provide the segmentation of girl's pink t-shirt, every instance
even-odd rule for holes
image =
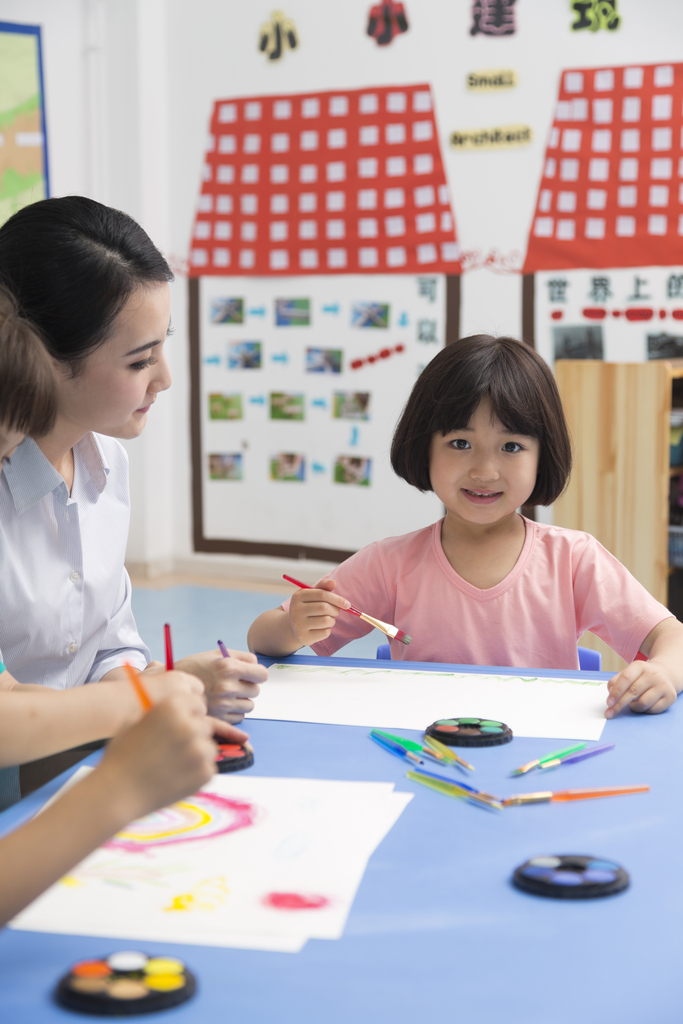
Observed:
[[[599,636],[628,662],[632,661],[650,630],[672,614],[649,594],[617,559],[589,534],[525,520],[526,540],[515,567],[500,584],[482,591],[462,579],[449,564],[441,544],[441,520],[417,532],[376,542],[354,554],[329,575],[337,581],[337,591],[357,608],[376,618],[399,627],[413,638],[409,646],[391,640],[391,656],[397,660],[578,670],[577,640],[587,629]],[[371,632],[372,626],[342,611],[330,636],[312,646],[317,655],[329,656],[354,639]]]

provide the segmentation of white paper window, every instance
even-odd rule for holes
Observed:
[[[360,127],[359,134],[359,141],[361,146],[373,146],[378,144],[379,140],[379,127],[375,125],[366,125]]]
[[[404,266],[407,260],[405,247],[400,246],[395,247],[389,247],[386,251],[386,261],[388,266],[393,267]]]
[[[548,145],[548,149],[556,149],[559,143],[560,137],[560,130],[557,126],[553,126],[550,133]]]
[[[392,177],[401,176],[405,176],[406,172],[406,159],[402,156],[396,156],[392,157],[388,157],[385,164],[387,176]]]
[[[240,197],[240,204],[241,214],[249,216],[256,215],[258,211],[258,199],[257,195],[250,194],[248,195],[245,194]]]
[[[618,216],[616,219],[615,232],[618,237],[632,237],[635,235],[636,223],[635,218],[631,216]]]
[[[562,150],[565,152],[578,152],[581,147],[582,132],[578,129],[565,129],[562,134]]]
[[[378,236],[378,224],[376,218],[361,218],[358,222],[358,235],[362,238],[373,238]]]
[[[611,69],[597,70],[594,75],[594,91],[611,91],[614,87],[614,71]]]
[[[320,103],[318,98],[311,97],[302,100],[301,109],[302,118],[310,119],[311,118],[317,118],[320,114]]]
[[[246,221],[241,224],[240,236],[243,241],[254,242],[257,237],[257,226],[255,222]]]
[[[235,168],[231,165],[219,165],[216,170],[216,181],[222,184],[232,184],[235,179]]]
[[[668,186],[662,185],[651,185],[649,191],[649,206],[654,207],[667,207],[669,200],[669,190]]]
[[[634,96],[629,96],[623,98],[622,107],[622,121],[627,122],[639,122],[641,114],[641,101],[640,97]]]
[[[314,220],[303,220],[299,222],[298,229],[298,235],[301,240],[312,240],[317,238],[317,222]]]
[[[581,72],[572,71],[564,73],[564,88],[567,93],[579,93],[583,91],[583,73]]]
[[[241,182],[247,184],[256,184],[259,180],[259,164],[246,164],[242,166],[241,175]]]
[[[606,124],[612,122],[613,114],[613,100],[604,98],[593,101],[593,121],[597,124]]]
[[[587,208],[591,210],[602,210],[606,208],[607,192],[602,189],[588,189],[587,194]]]
[[[344,162],[339,161],[326,164],[326,180],[329,182],[337,182],[345,180],[346,176],[346,165]]]
[[[434,205],[436,200],[434,188],[430,185],[416,187],[413,191],[415,205],[419,208]]]
[[[650,177],[653,179],[667,180],[671,178],[672,174],[672,160],[669,158],[652,158],[650,168]]]
[[[271,137],[271,151],[274,153],[280,153],[289,151],[290,138],[288,133],[274,133]]]
[[[347,134],[345,128],[343,128],[329,130],[327,134],[327,145],[329,149],[338,149],[345,148],[347,144]]]
[[[362,158],[358,160],[358,176],[362,178],[372,178],[377,177],[378,169],[378,162],[376,158]]]
[[[638,171],[639,163],[637,159],[632,157],[628,158],[622,158],[620,161],[619,177],[621,181],[636,181],[638,178]]]
[[[269,261],[270,269],[275,270],[283,270],[288,268],[289,264],[289,256],[287,250],[271,250],[269,254]]]
[[[642,67],[629,67],[624,69],[623,78],[623,83],[625,88],[636,88],[640,89],[642,87],[644,74]]]
[[[233,135],[227,134],[218,136],[218,152],[222,154],[234,154],[237,148],[236,141],[236,137]]]
[[[207,265],[208,261],[208,255],[206,250],[202,249],[194,249],[192,252],[192,262],[194,266],[203,266]]]
[[[563,159],[560,163],[560,178],[564,181],[573,181],[578,179],[579,169],[579,161],[575,159]]]
[[[326,200],[326,210],[335,212],[345,210],[345,193],[342,191],[331,191],[326,193],[325,202]]]
[[[672,96],[669,94],[657,94],[652,97],[652,116],[653,120],[670,120],[672,113]]]
[[[405,192],[403,188],[390,188],[384,190],[384,204],[385,208],[402,208],[405,204]]]
[[[317,131],[313,130],[307,130],[300,133],[300,148],[304,151],[313,151],[318,149],[319,143],[319,135]]]
[[[589,163],[589,180],[594,181],[607,181],[609,177],[609,160],[602,158],[592,158]]]
[[[539,217],[535,219],[534,228],[534,235],[537,237],[544,237],[542,238],[552,237],[554,228],[554,220],[550,217]]]
[[[605,153],[610,152],[612,143],[612,134],[610,129],[594,129],[592,135],[592,143],[591,147],[593,152],[600,152]]]
[[[640,133],[639,129],[632,128],[622,130],[621,135],[620,147],[622,152],[638,152],[640,149]]]
[[[605,220],[602,218],[586,218],[585,237],[589,239],[602,239],[605,235]]]
[[[430,212],[425,212],[427,213],[418,214],[415,219],[417,233],[426,233],[436,231],[436,219],[434,213]]]
[[[285,99],[275,100],[273,107],[273,117],[277,120],[281,120],[290,119],[292,115],[292,105],[290,100]]]
[[[546,189],[540,191],[538,207],[539,212],[547,213],[551,211],[553,191]]]
[[[299,211],[305,213],[315,212],[317,209],[317,197],[316,193],[301,193],[299,196],[298,207]]]
[[[412,123],[412,139],[416,142],[421,142],[430,141],[433,136],[433,125],[431,121],[427,120],[428,121],[417,121]]]
[[[270,198],[270,212],[277,214],[284,214],[288,212],[289,208],[289,197],[285,194],[273,194]]]
[[[668,87],[673,85],[674,81],[674,69],[672,65],[655,66],[654,73],[654,83],[655,87]]]
[[[359,264],[362,268],[374,267],[378,265],[378,252],[377,248],[363,247],[358,250]]]
[[[337,248],[327,250],[327,264],[330,269],[341,269],[346,267],[347,263],[347,249]]]
[[[394,123],[385,126],[385,137],[386,143],[392,145],[405,143],[406,139],[406,131],[405,124],[401,123]]]
[[[624,208],[635,208],[637,205],[637,186],[629,185],[627,186],[620,186],[618,189],[618,197],[617,195],[618,206]]]
[[[198,239],[208,239],[211,234],[211,224],[207,221],[198,221],[195,226],[194,236]]]
[[[270,172],[270,181],[274,184],[283,184],[288,182],[289,178],[289,168],[285,165],[271,165]]]
[[[253,250],[244,249],[240,251],[239,260],[239,264],[242,269],[252,269],[255,265],[255,251]]]
[[[345,238],[345,223],[343,219],[331,219],[326,222],[326,238],[336,240]]]
[[[648,235],[663,236],[667,234],[667,218],[665,215],[657,214],[651,214],[648,218]]]
[[[301,269],[317,269],[319,260],[318,254],[317,250],[309,249],[302,249],[299,253],[299,261]]]
[[[413,111],[418,112],[428,112],[432,110],[432,105],[430,91],[421,91],[413,92]]]
[[[316,164],[302,164],[299,169],[299,180],[301,183],[310,184],[317,182],[318,178],[318,169]]]
[[[253,121],[261,119],[262,113],[262,104],[258,101],[253,101],[245,103],[244,114],[245,120]]]
[[[418,154],[413,157],[413,171],[415,175],[430,174],[433,172],[433,156],[430,154]]]
[[[568,121],[572,119],[572,106],[570,101],[558,101],[556,107],[555,116],[555,120],[560,121]]]
[[[397,237],[405,235],[406,229],[405,220],[403,216],[399,215],[385,218],[385,232],[388,237]]]
[[[557,239],[564,241],[573,240],[575,237],[575,221],[568,219],[561,219],[557,221],[556,234]]]
[[[232,236],[232,224],[228,221],[220,221],[215,223],[214,230],[214,238],[218,240],[229,240]]]
[[[270,234],[270,241],[279,242],[287,240],[288,236],[288,225],[286,221],[270,222],[269,236]]]
[[[557,211],[565,213],[572,213],[576,211],[577,197],[575,192],[567,191],[562,191],[558,193],[557,202]]]
[[[219,123],[234,123],[237,119],[237,111],[235,103],[228,103],[219,105],[218,117]]]
[[[261,136],[258,134],[247,134],[244,136],[243,149],[244,153],[251,154],[259,153],[261,148]]]
[[[584,121],[588,119],[588,100],[585,98],[575,98],[571,103],[570,119],[576,121]]]
[[[652,129],[652,147],[653,151],[666,151],[671,149],[672,143],[672,129],[669,127],[658,127]]]
[[[457,261],[460,256],[460,249],[458,243],[454,242],[441,243],[441,248],[442,260],[445,262],[450,262]]]
[[[386,99],[386,108],[389,113],[401,113],[405,112],[407,105],[407,98],[405,92],[396,92],[392,93],[388,93]]]
[[[358,191],[358,208],[363,210],[376,209],[378,196],[376,189],[363,189]]]
[[[546,159],[544,171],[544,177],[549,178],[554,178],[556,173],[556,159],[551,157]]]
[[[438,255],[436,246],[433,243],[419,244],[416,249],[417,261],[420,264],[428,264],[436,262]]]
[[[215,266],[224,267],[228,266],[230,262],[230,251],[224,248],[215,248],[213,251],[213,262]]]
[[[216,198],[216,211],[220,213],[232,213],[233,209],[233,200],[231,195],[221,195]]]
[[[440,219],[440,227],[442,232],[453,232],[453,220],[451,214],[447,211],[442,211]]]
[[[376,94],[364,94],[360,96],[359,107],[360,114],[376,114],[379,108],[378,97]]]
[[[330,98],[329,105],[329,114],[332,116],[346,116],[348,113],[348,97],[344,96],[336,96]]]

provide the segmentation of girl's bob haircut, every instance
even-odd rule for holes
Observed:
[[[54,426],[57,409],[57,392],[50,357],[43,343],[31,325],[19,316],[14,299],[6,290],[0,288],[0,424],[12,430],[37,437],[45,436]]]
[[[525,504],[549,506],[560,496],[568,481],[572,462],[571,445],[560,397],[553,375],[544,360],[528,345],[512,338],[475,335],[448,345],[427,365],[415,384],[396,429],[391,448],[391,463],[396,474],[421,491],[432,491],[429,469],[430,447],[433,434],[444,435],[467,426],[481,401],[487,399],[494,415],[509,432],[538,439],[540,450],[536,484]]]

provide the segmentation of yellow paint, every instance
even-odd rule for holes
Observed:
[[[158,832],[144,832],[140,830],[133,832],[127,832],[123,831],[117,834],[118,838],[136,841],[151,841],[169,837],[180,833],[194,830],[203,826],[211,820],[211,815],[203,809],[195,805],[184,802],[179,802],[172,807],[181,809],[189,815],[189,821],[169,826]]]
[[[452,132],[450,138],[451,148],[457,151],[472,151],[477,150],[515,148],[527,145],[531,143],[533,136],[531,127],[517,124],[497,127],[456,131]]]
[[[73,876],[65,875],[60,880],[60,884],[70,888],[82,887],[85,884]]]
[[[170,904],[163,909],[167,911],[190,911],[194,910],[207,911],[213,911],[225,903],[230,891],[225,879],[222,875],[204,880],[196,885],[190,892],[177,895],[171,899]]]
[[[157,991],[171,991],[182,987],[186,984],[184,977],[174,974],[170,975],[158,975],[145,978],[145,982],[148,988]]]
[[[509,69],[500,69],[498,70],[484,70],[469,73],[466,77],[466,87],[468,91],[478,92],[497,92],[517,87],[518,81],[516,71]]]
[[[184,970],[184,966],[182,962],[173,958],[159,957],[149,959],[144,970],[145,975],[149,976],[154,975],[180,975]]]

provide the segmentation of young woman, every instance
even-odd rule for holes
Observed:
[[[144,670],[150,656],[136,629],[130,602],[130,583],[123,564],[129,519],[127,453],[115,439],[139,436],[156,397],[172,383],[163,349],[170,322],[170,268],[144,231],[127,215],[80,196],[41,201],[22,209],[0,228],[0,280],[16,297],[21,314],[40,332],[54,360],[57,383],[57,412],[53,428],[41,438],[27,438],[7,461],[0,496],[0,608],[0,643],[5,661],[20,682],[62,689],[123,678],[124,661]],[[179,661],[177,667],[202,678],[211,713],[228,721],[241,721],[267,674],[252,655],[234,651],[227,660],[214,650]]]
[[[131,726],[113,740],[100,766],[40,816],[0,841],[0,927],[66,871],[131,820],[193,792],[214,774],[216,749],[210,738],[214,731],[243,743],[247,736],[230,725],[207,717],[202,684],[194,677],[178,672],[146,672],[146,686],[153,701],[159,702],[141,722],[139,702],[131,687],[122,681],[58,692],[43,687],[18,684],[0,661],[0,766],[17,765],[93,739],[110,736],[127,725]],[[28,431],[40,437],[53,427],[57,408],[55,383],[49,355],[31,327],[19,317],[10,296],[0,291],[0,472]],[[2,766],[0,773],[0,809],[18,798],[18,769]]]
[[[557,387],[549,368],[531,348],[510,338],[469,337],[443,349],[427,366],[415,385],[394,435],[391,464],[398,475],[422,491],[433,490],[447,507],[445,519],[414,533],[377,542],[356,553],[313,589],[298,592],[280,608],[262,614],[249,631],[249,649],[276,656],[286,655],[306,644],[326,657],[372,628],[357,618],[338,614],[350,602],[404,629],[414,638],[409,647],[393,642],[392,657],[408,660],[568,669],[578,669],[577,640],[587,629],[597,634],[631,664],[611,679],[606,717],[612,717],[628,703],[634,711],[663,712],[683,688],[683,627],[589,534],[531,522],[516,511],[525,504],[551,505],[564,489],[571,467],[570,443]],[[640,650],[650,659],[632,661]]]

